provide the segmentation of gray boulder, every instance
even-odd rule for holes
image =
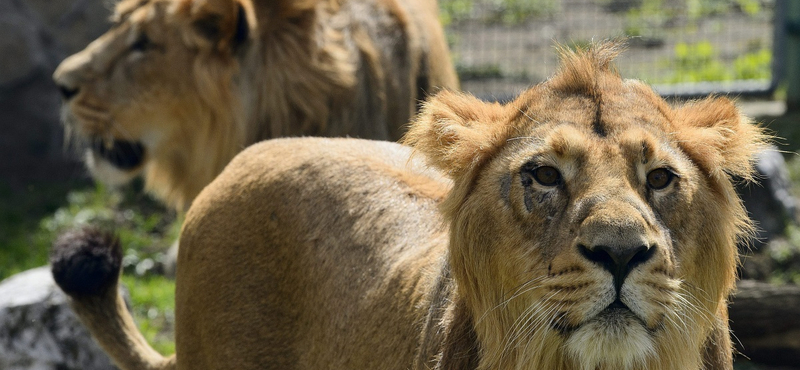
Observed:
[[[116,368],[108,357],[91,337],[88,331],[79,321],[70,308],[66,296],[53,281],[49,265],[19,273],[0,282],[0,370],[111,370]]]
[[[758,176],[758,184],[747,184],[739,187],[738,191],[750,216],[755,222],[758,229],[756,239],[752,246],[757,250],[775,236],[782,235],[788,223],[796,222],[797,202],[791,192],[791,184],[785,160],[775,147],[773,149],[760,153],[756,165]]]
[[[111,6],[104,0],[5,0],[0,2],[0,57],[0,124],[4,134],[0,136],[0,157],[7,159],[0,162],[0,186],[23,190],[31,183],[39,181],[70,180],[85,174],[76,155],[65,155],[63,133],[59,123],[60,96],[51,76],[60,61],[69,55],[81,49],[109,28],[108,18]]]

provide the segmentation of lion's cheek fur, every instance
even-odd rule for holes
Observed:
[[[479,369],[509,369],[526,362],[526,369],[548,368],[555,358],[546,360],[540,356],[559,353],[562,340],[551,329],[534,327],[529,331],[533,323],[518,320],[523,313],[531,309],[531,299],[543,298],[540,290],[532,289],[524,291],[520,284],[525,282],[524,277],[547,272],[547,266],[542,260],[541,251],[536,249],[541,245],[537,241],[525,240],[521,232],[507,228],[514,223],[507,214],[486,208],[482,203],[490,194],[470,194],[468,199],[458,207],[451,224],[450,261],[454,277],[459,281],[458,289],[471,313],[481,352]],[[524,343],[533,343],[527,349]]]
[[[681,223],[681,228],[673,228],[673,246],[677,277],[682,281],[681,288],[683,294],[701,309],[691,314],[706,334],[714,325],[719,312],[726,311],[727,299],[735,285],[735,267],[739,261],[736,243],[750,233],[752,229],[740,200],[735,195],[735,191],[729,182],[719,182],[709,175],[698,174],[695,190],[687,207],[702,213],[704,218],[691,223]]]

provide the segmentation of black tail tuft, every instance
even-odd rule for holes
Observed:
[[[53,245],[50,260],[54,279],[64,292],[71,296],[88,296],[104,294],[110,289],[116,289],[122,258],[122,250],[118,239],[112,234],[93,227],[84,227],[83,229],[68,231],[59,236]]]

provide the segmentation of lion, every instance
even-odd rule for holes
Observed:
[[[397,141],[422,98],[443,88],[457,89],[458,82],[441,26],[436,0],[121,0],[116,6],[112,28],[82,51],[64,60],[53,75],[65,101],[62,115],[67,129],[81,143],[87,143],[86,164],[95,178],[110,184],[122,184],[142,174],[145,179],[145,188],[171,207],[183,212],[203,187],[209,183],[238,152],[253,142],[280,136],[348,136]]]
[[[182,231],[176,286],[176,355],[163,358],[141,338],[117,289],[122,247],[107,232],[87,230],[65,235],[56,243],[52,261],[55,280],[69,295],[80,318],[122,369],[401,369],[652,370],[731,369],[733,362],[726,301],[734,286],[738,239],[748,236],[752,227],[731,180],[751,178],[754,157],[770,139],[726,98],[711,97],[673,108],[643,82],[621,78],[611,63],[623,47],[615,43],[598,43],[585,50],[562,50],[559,72],[505,104],[484,102],[466,94],[443,90],[426,103],[401,144],[342,138],[286,138],[261,142],[243,151],[193,202]]]

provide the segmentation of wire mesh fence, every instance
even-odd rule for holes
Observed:
[[[776,19],[780,16],[775,0],[439,0],[455,62],[462,80],[462,89],[483,97],[501,99],[509,97],[552,74],[558,62],[554,47],[558,43],[571,47],[583,47],[594,40],[627,38],[628,51],[616,62],[623,76],[641,79],[653,85],[664,95],[686,95],[714,92],[766,91],[772,87]]]

